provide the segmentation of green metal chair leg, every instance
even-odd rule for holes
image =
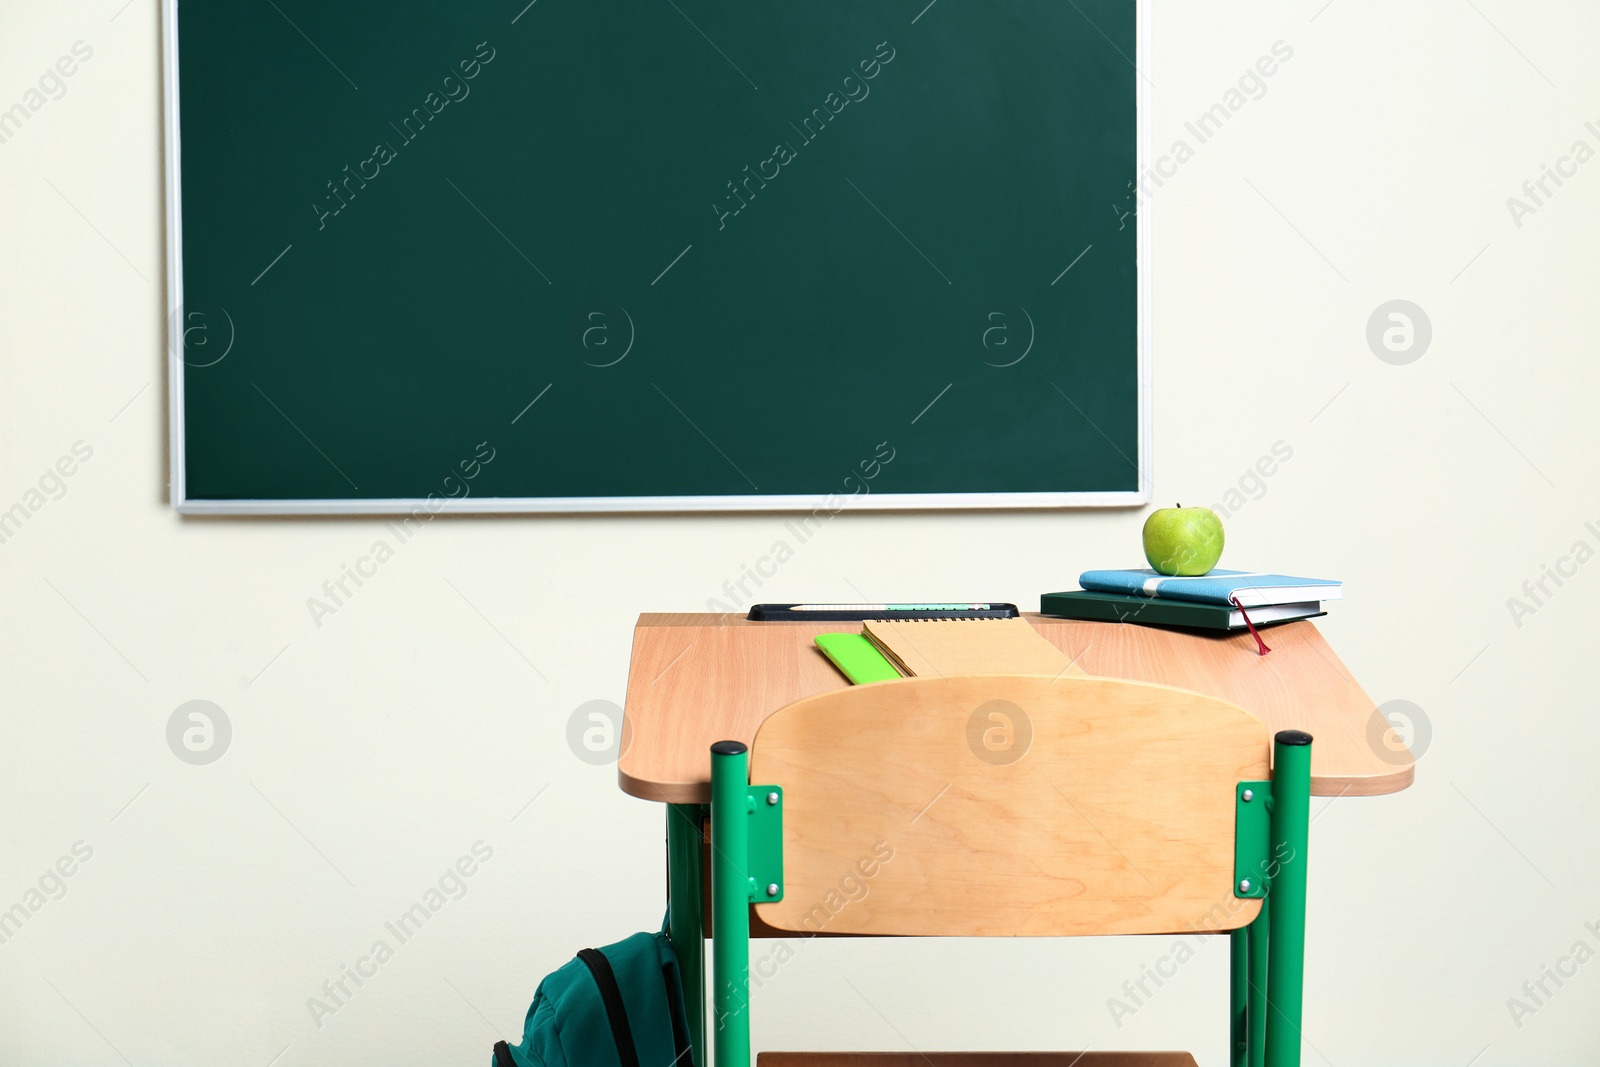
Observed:
[[[704,804],[674,804],[667,806],[668,936],[678,962],[694,1063],[680,1067],[703,1067],[707,1064],[705,1038],[705,964],[703,914],[703,882],[701,848],[701,826],[707,810]]]
[[[738,741],[719,741],[711,746],[712,780],[711,826],[712,840],[713,1004],[715,1023],[713,1067],[750,1067],[751,1057],[748,997],[750,884],[748,866],[750,828],[747,747]]]
[[[1247,979],[1248,933],[1247,928],[1232,930],[1230,937],[1230,1067],[1247,1067],[1246,1056],[1248,1045],[1247,1018]]]
[[[1262,903],[1261,911],[1245,932],[1248,940],[1247,953],[1247,1067],[1264,1067],[1265,1060],[1268,976],[1268,951],[1271,904],[1270,895]]]
[[[1268,890],[1271,902],[1267,955],[1268,974],[1265,1052],[1269,1067],[1300,1067],[1304,959],[1311,754],[1311,735],[1296,730],[1279,731],[1275,738],[1272,822],[1272,856],[1278,868]]]

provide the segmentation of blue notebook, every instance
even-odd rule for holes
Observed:
[[[1084,590],[1146,596],[1227,606],[1236,598],[1241,607],[1250,608],[1314,601],[1342,599],[1342,585],[1338,581],[1298,577],[1258,572],[1244,572],[1215,569],[1205,575],[1192,577],[1175,577],[1162,575],[1150,569],[1087,571],[1080,575],[1080,584]]]

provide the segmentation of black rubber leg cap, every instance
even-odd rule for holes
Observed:
[[[1295,746],[1309,746],[1313,740],[1312,734],[1292,729],[1280,731],[1275,735],[1275,741],[1280,744]]]

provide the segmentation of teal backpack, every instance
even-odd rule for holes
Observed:
[[[638,933],[600,950],[586,949],[540,983],[525,1019],[522,1043],[514,1048],[502,1040],[494,1045],[492,1067],[694,1067],[676,957],[664,933]]]

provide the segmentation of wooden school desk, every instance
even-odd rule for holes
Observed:
[[[668,805],[669,927],[681,966],[697,1064],[704,1064],[704,915],[703,830],[710,798],[709,745],[722,739],[750,743],[767,715],[800,698],[850,684],[813,645],[817,634],[858,629],[859,623],[751,622],[738,615],[702,613],[643,614],[636,625],[627,690],[618,782],[626,793]],[[1027,613],[1029,623],[1090,675],[1164,684],[1227,700],[1259,717],[1269,736],[1293,728],[1313,734],[1312,793],[1323,796],[1369,796],[1398,792],[1413,783],[1414,759],[1377,714],[1375,706],[1310,621],[1283,624],[1263,632],[1273,652],[1259,657],[1249,634],[1211,635],[1126,624],[1055,619]],[[752,933],[764,926],[753,917]]]

